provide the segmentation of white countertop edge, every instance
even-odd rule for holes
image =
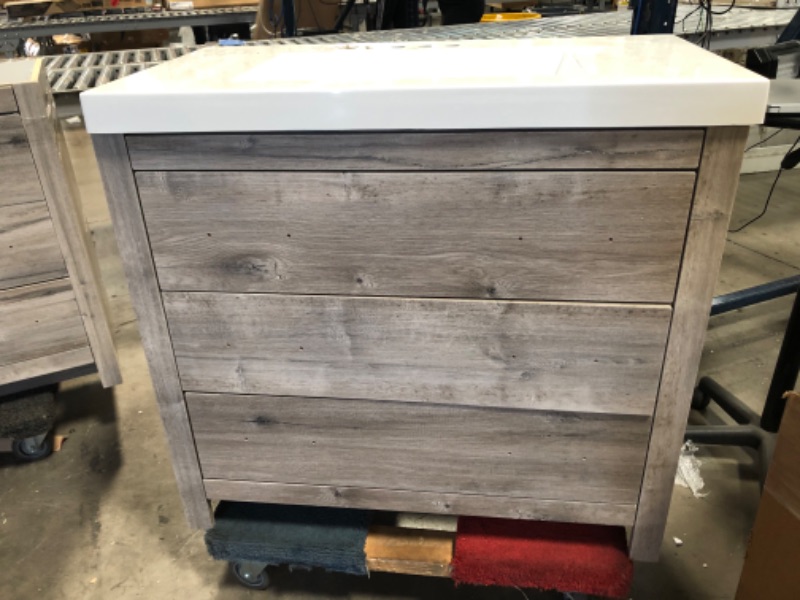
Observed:
[[[515,90],[509,93],[497,88],[474,88],[462,90],[376,90],[335,93],[327,92],[271,93],[268,98],[258,93],[170,94],[128,93],[82,94],[81,100],[88,133],[99,134],[326,131],[518,129],[670,128],[751,125],[763,123],[769,87],[768,79],[760,80],[668,85],[557,86]],[[157,111],[166,104],[172,104],[170,113]]]
[[[35,58],[21,58],[4,61],[0,61],[0,86],[15,85],[38,81],[39,75],[39,71],[42,66],[41,59]]]

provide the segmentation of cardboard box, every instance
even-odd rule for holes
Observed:
[[[170,31],[167,29],[154,29],[147,30],[120,32],[111,32],[95,33],[91,34],[91,45],[92,51],[107,51],[151,48],[164,46],[168,43]]]
[[[800,594],[800,394],[790,393],[782,421],[773,458],[757,514],[735,600],[796,600]]]
[[[295,0],[295,10],[298,29],[326,30],[330,32],[335,24],[340,10],[340,5],[336,2],[331,2],[327,0]],[[274,30],[282,28],[282,22],[278,22],[276,28],[269,22],[267,6],[267,0],[261,0],[262,7],[259,11],[253,36],[256,39],[268,39],[274,37]],[[280,0],[274,0],[279,11]]]

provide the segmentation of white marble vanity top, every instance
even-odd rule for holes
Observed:
[[[80,94],[89,133],[139,133],[182,132],[575,128],[625,128],[744,125],[763,122],[769,86],[768,80],[674,36],[612,37],[440,42],[210,47]]]

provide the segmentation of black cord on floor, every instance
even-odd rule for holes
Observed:
[[[744,151],[745,153],[760,145],[765,143],[776,136],[783,131],[783,127],[775,132],[763,139],[755,143],[748,147]]]
[[[778,171],[769,190],[765,203],[760,213],[736,229],[729,229],[727,233],[736,233],[740,232],[747,227],[757,221],[765,215],[767,211],[775,188],[781,176],[785,169],[782,166]],[[783,158],[787,158],[800,142],[800,137],[799,135],[795,142]]]

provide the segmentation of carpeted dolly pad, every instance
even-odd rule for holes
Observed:
[[[56,408],[54,388],[50,387],[13,394],[0,398],[0,437],[7,438],[21,439],[46,433],[53,428],[56,415]]]
[[[633,566],[628,556],[625,530],[621,527],[483,518],[463,517],[459,519],[454,553],[452,577],[458,583],[524,587],[582,593],[615,598],[627,598],[633,576]]]
[[[205,535],[207,547],[211,556],[218,560],[262,562],[269,565],[285,565],[309,568],[322,568],[330,571],[361,575],[367,575],[364,547],[370,520],[370,512],[357,510],[230,502],[221,502],[215,512],[215,525]]]

